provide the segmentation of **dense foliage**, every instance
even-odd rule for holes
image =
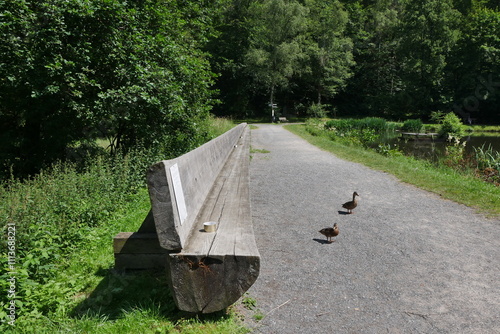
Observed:
[[[128,149],[139,144],[148,147],[159,144],[168,145],[177,153],[192,145],[202,135],[200,123],[206,118],[211,107],[213,75],[202,47],[215,32],[212,22],[218,15],[222,1],[166,1],[153,0],[128,2],[115,0],[79,1],[52,0],[22,1],[5,0],[0,3],[0,37],[2,41],[0,48],[0,159],[3,171],[12,168],[15,174],[32,174],[56,160],[66,157],[77,148],[81,151],[93,146],[97,137],[107,137],[112,150]]]
[[[357,63],[355,73],[347,88],[339,99],[346,113],[354,103],[359,114],[368,114],[397,119],[416,118],[428,119],[432,111],[439,110],[446,112],[453,111],[465,120],[473,119],[479,122],[496,122],[498,118],[498,88],[500,80],[497,61],[500,47],[498,31],[500,15],[497,2],[492,1],[430,0],[417,0],[405,1],[382,0],[378,1],[351,1],[346,5],[357,21],[351,33],[356,45],[354,52]]]
[[[0,46],[0,166],[4,176],[11,170],[17,175],[33,174],[58,159],[79,157],[84,152],[95,150],[96,137],[106,138],[112,150],[127,150],[136,145],[148,147],[162,143],[176,153],[181,152],[203,137],[203,121],[212,109],[216,114],[237,117],[271,117],[270,104],[277,104],[277,114],[320,116],[371,116],[397,120],[412,118],[428,119],[433,111],[454,112],[467,122],[494,122],[499,118],[500,62],[500,9],[494,0],[284,0],[148,1],[90,0],[65,1],[61,0],[23,1],[3,0],[1,6],[0,35],[3,42]]]
[[[218,113],[242,116],[251,115],[270,115],[269,102],[277,103],[279,112],[291,115],[308,113],[313,116],[321,116],[329,113],[333,116],[375,116],[393,119],[420,118],[427,121],[432,111],[455,112],[464,120],[480,122],[494,122],[498,120],[500,80],[499,71],[500,37],[500,12],[496,1],[476,0],[346,0],[324,1],[315,0],[235,1],[226,10],[220,36],[212,42],[209,49],[213,56],[213,68],[222,75],[217,81],[223,103],[215,109]]]

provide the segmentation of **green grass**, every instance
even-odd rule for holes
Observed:
[[[471,125],[470,127],[473,131],[478,132],[500,132],[500,125]]]
[[[402,181],[441,195],[443,197],[474,208],[488,215],[498,217],[500,213],[500,188],[482,181],[472,176],[465,175],[446,167],[437,167],[426,161],[404,156],[386,157],[373,151],[354,146],[348,146],[319,135],[311,135],[306,129],[305,125],[294,125],[285,125],[285,128],[307,140],[312,144],[326,151],[333,153],[340,158],[363,164],[371,168],[392,174]]]
[[[260,153],[265,154],[270,153],[270,151],[265,149],[260,149],[250,148],[250,152],[251,154],[254,153]]]
[[[120,231],[136,231],[150,208],[148,192],[144,189],[137,193],[131,201],[102,226],[90,230],[84,239],[80,241],[61,264],[56,264],[58,268],[52,280],[53,284],[57,284],[57,289],[43,286],[42,293],[51,293],[45,298],[57,300],[58,305],[45,315],[41,312],[32,312],[17,319],[14,328],[4,324],[0,327],[3,333],[165,333],[246,333],[248,330],[240,325],[235,314],[231,309],[210,315],[193,317],[176,309],[174,302],[169,293],[166,272],[139,271],[128,273],[120,273],[113,270],[114,261],[112,237]],[[45,303],[42,297],[35,295],[39,304]]]

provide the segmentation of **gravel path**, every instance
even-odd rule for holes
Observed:
[[[436,195],[400,182],[393,176],[342,160],[311,145],[278,125],[259,125],[252,132],[252,148],[267,150],[271,153],[252,153],[253,158],[250,165],[252,212],[256,240],[261,256],[261,269],[259,278],[249,291],[249,296],[255,298],[264,318],[258,322],[251,318],[255,311],[246,311],[246,323],[260,333],[500,333],[500,220],[486,218],[468,207],[445,200]],[[338,222],[341,234],[329,245],[318,230]],[[343,214],[341,204],[351,199],[354,190],[360,194],[359,204],[352,215]]]

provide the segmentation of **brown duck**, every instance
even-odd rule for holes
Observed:
[[[337,225],[337,223],[336,223],[332,226],[334,227],[329,227],[321,229],[319,232],[327,237],[327,241],[331,244],[334,240],[331,239],[339,234],[339,229]]]
[[[354,192],[352,201],[349,201],[343,204],[342,207],[348,210],[348,213],[351,214],[353,213],[352,210],[357,207],[357,201],[356,196],[359,196],[357,192]]]

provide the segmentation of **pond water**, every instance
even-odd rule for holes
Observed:
[[[494,151],[500,152],[500,134],[499,134],[495,136],[479,135],[472,135],[468,137],[465,137],[464,140],[466,140],[466,149],[473,151],[473,147],[480,147],[484,146],[486,149],[490,144]]]
[[[435,161],[442,157],[445,151],[445,142],[441,139],[425,137],[415,138],[404,138],[399,136],[397,137],[385,140],[384,143],[393,145],[397,145],[397,147],[407,155],[412,155],[419,158]],[[484,149],[487,149],[490,144],[494,151],[500,152],[500,133],[495,134],[475,134],[462,138],[462,141],[466,143],[465,148],[467,154],[474,154],[474,148],[481,148],[484,144]]]

